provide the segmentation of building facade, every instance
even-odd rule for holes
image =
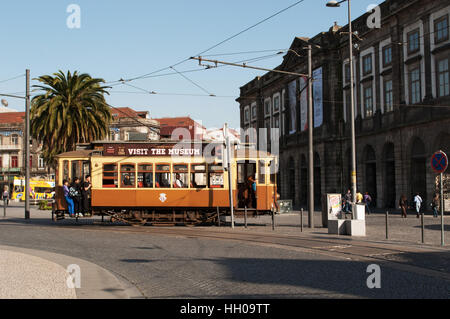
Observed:
[[[154,120],[149,117],[149,112],[145,111],[136,111],[128,107],[117,107],[111,109],[112,118],[112,122],[110,125],[110,131],[109,140],[118,141],[139,141],[158,140],[160,137],[160,127],[159,122]]]
[[[441,149],[450,154],[450,110],[449,69],[450,49],[449,30],[450,4],[443,0],[388,0],[381,4],[381,29],[372,29],[367,26],[368,13],[352,22],[353,30],[358,32],[355,42],[354,57],[354,89],[358,191],[371,193],[377,207],[395,207],[399,197],[404,194],[410,198],[417,192],[424,198],[427,206],[436,190],[436,176],[429,165],[432,153]],[[348,36],[348,27],[335,26],[311,39],[295,38],[279,69],[305,74],[308,66],[304,47],[310,42],[321,46],[313,50],[314,146],[314,183],[316,204],[320,205],[321,194],[338,192],[343,194],[350,186],[350,78]],[[279,184],[282,198],[294,200],[294,207],[306,206],[308,178],[307,109],[306,78],[270,72],[241,87],[241,95],[237,100],[240,105],[242,128],[280,128],[280,163]]]

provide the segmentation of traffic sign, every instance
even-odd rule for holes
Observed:
[[[442,151],[437,151],[439,152],[434,153],[431,160],[431,164],[432,168],[435,172],[439,174],[445,172],[448,166],[448,158],[446,154]]]

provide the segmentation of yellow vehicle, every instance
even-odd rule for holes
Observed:
[[[38,200],[50,199],[54,199],[55,189],[55,181],[30,180],[30,198]],[[25,179],[14,177],[14,186],[12,195],[11,199],[13,200],[24,201]]]

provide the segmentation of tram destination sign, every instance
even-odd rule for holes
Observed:
[[[103,144],[103,156],[127,156],[131,157],[136,156],[149,156],[153,157],[176,156],[201,157],[202,156],[221,156],[221,151],[222,145],[217,143],[213,144],[189,143],[167,144],[134,143],[132,144]]]

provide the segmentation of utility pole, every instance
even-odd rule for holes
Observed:
[[[231,224],[233,230],[235,228],[234,215],[234,204],[233,197],[232,182],[231,161],[231,146],[230,139],[228,133],[228,125],[227,122],[224,126],[224,132],[225,142],[226,154],[224,154],[226,157],[226,166],[228,178],[229,198],[230,208],[231,220]]]
[[[313,115],[313,89],[312,58],[312,46],[308,45],[308,104],[308,176],[309,174],[308,181],[309,182],[308,189],[309,193],[308,200],[308,211],[309,228],[314,228],[314,176],[313,153],[313,132],[314,128]]]
[[[26,71],[26,95],[25,102],[26,100],[25,129],[24,139],[25,147],[25,180],[25,219],[30,219],[30,198],[29,200],[30,194],[30,167],[29,163],[30,159],[30,103],[31,105],[30,98],[30,71],[28,68]]]

